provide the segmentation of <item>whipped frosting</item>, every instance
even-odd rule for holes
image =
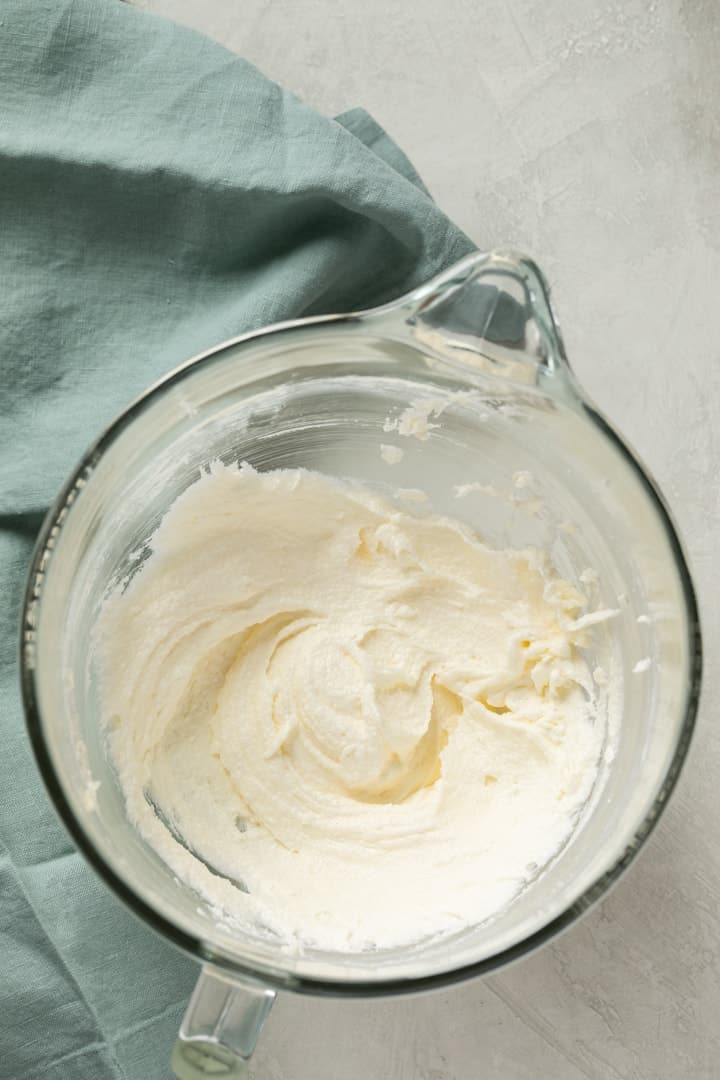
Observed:
[[[484,921],[501,910],[568,840],[595,782],[605,734],[594,699],[598,691],[582,651],[593,632],[585,595],[557,575],[547,558],[534,551],[493,550],[457,521],[398,507],[361,486],[304,470],[257,471],[216,464],[176,500],[149,542],[150,553],[126,588],[106,600],[98,627],[105,724],[130,819],[174,872],[206,899],[219,917],[249,933],[272,932],[293,948],[308,945],[344,951],[401,945]]]

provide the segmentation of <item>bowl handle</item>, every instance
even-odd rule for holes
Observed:
[[[419,345],[472,368],[525,384],[552,381],[552,377],[570,373],[557,319],[552,308],[548,283],[535,263],[523,255],[511,252],[492,251],[473,253],[384,310],[393,310],[404,319],[407,328]]]
[[[171,1067],[178,1080],[201,1080],[209,1076],[221,1076],[226,1080],[241,1080],[248,1076],[248,1062],[255,1048],[258,1036],[275,999],[275,992],[262,986],[247,983],[239,984],[211,965],[205,964],[187,1007],[171,1057]]]

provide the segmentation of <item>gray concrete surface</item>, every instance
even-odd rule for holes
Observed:
[[[720,722],[715,708],[720,691],[718,595],[720,591],[720,347],[717,330],[720,284],[720,8],[715,0],[269,0],[136,0],[137,5],[192,25],[237,51],[323,112],[331,114],[360,103],[371,111],[411,156],[440,204],[482,246],[513,244],[532,252],[550,276],[573,364],[586,388],[637,448],[664,489],[684,534],[703,608],[707,663],[698,737],[675,798],[641,858],[607,899],[554,944],[497,976],[423,998],[346,1004],[284,996],[275,1007],[252,1067],[255,1080],[714,1080],[720,1076]]]

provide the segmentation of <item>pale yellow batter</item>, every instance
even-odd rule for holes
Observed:
[[[398,945],[481,921],[497,913],[566,841],[596,777],[604,732],[594,713],[594,684],[582,653],[589,632],[585,598],[534,552],[492,551],[459,522],[400,510],[362,488],[304,471],[257,472],[216,465],[176,501],[151,540],[152,554],[124,592],[107,600],[100,625],[104,701],[111,748],[133,821],[174,871],[214,905],[219,917],[252,929],[265,926],[288,942],[345,950]]]

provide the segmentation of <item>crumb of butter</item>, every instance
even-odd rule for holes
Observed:
[[[399,447],[387,444],[381,444],[380,450],[380,454],[382,458],[386,463],[391,465],[399,463],[404,458],[404,451]]]

